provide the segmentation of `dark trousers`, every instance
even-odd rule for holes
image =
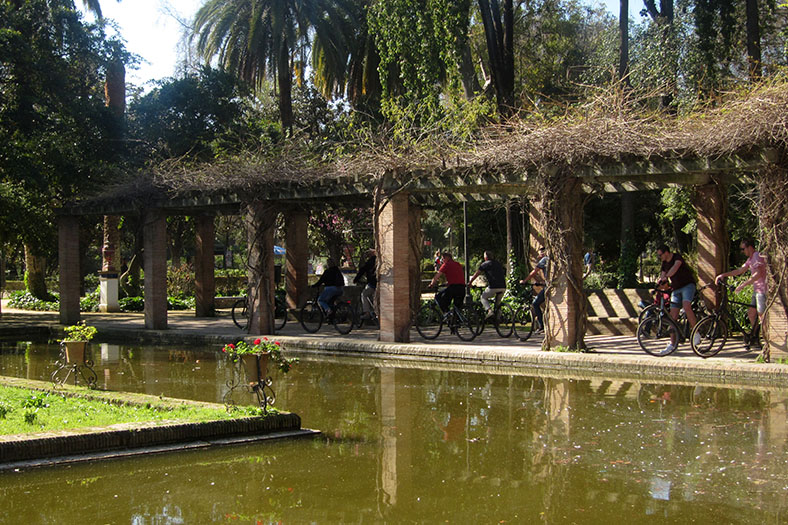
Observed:
[[[446,288],[436,293],[435,298],[443,312],[448,312],[450,301],[454,300],[455,307],[460,308],[462,307],[465,294],[465,284],[453,284],[446,287]]]

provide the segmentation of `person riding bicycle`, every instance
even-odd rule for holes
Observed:
[[[661,284],[669,280],[673,289],[670,301],[670,316],[674,321],[678,319],[680,311],[683,308],[691,329],[696,325],[697,319],[692,308],[692,303],[696,290],[696,282],[692,272],[680,253],[671,253],[667,245],[663,244],[657,248],[657,255],[661,263],[661,272],[657,282]],[[666,354],[675,350],[677,342],[671,339],[666,348]],[[700,345],[700,334],[695,333],[693,344]]]
[[[333,257],[327,260],[327,268],[316,283],[311,287],[318,287],[322,284],[326,285],[318,298],[318,303],[324,311],[329,317],[333,312],[333,300],[342,295],[345,282],[344,277]]]
[[[450,252],[442,252],[441,257],[442,264],[430,283],[430,289],[436,285],[441,276],[446,276],[447,286],[445,289],[438,291],[435,295],[435,299],[441,309],[444,313],[448,312],[450,303],[453,299],[455,308],[456,307],[461,309],[466,290],[464,271],[462,265],[454,260]]]
[[[723,273],[715,277],[715,284],[719,284],[721,280],[730,276],[737,276],[742,274],[749,270],[751,275],[749,279],[737,286],[735,290],[737,292],[749,285],[753,285],[753,293],[751,301],[751,305],[748,311],[748,316],[751,326],[755,328],[757,315],[762,325],[766,307],[767,273],[766,259],[755,249],[753,239],[749,238],[743,238],[740,243],[740,248],[747,258],[742,267]]]
[[[357,274],[353,280],[354,284],[358,284],[362,278],[366,278],[366,285],[361,294],[362,314],[361,319],[366,320],[371,319],[374,311],[373,302],[376,289],[377,281],[376,253],[374,249],[367,250],[367,258],[365,262],[359,269]]]
[[[541,306],[545,301],[546,282],[549,275],[549,259],[545,247],[540,247],[538,251],[539,259],[536,266],[526,278],[520,281],[520,284],[526,284],[532,279],[534,279],[535,285],[543,287],[532,302],[535,318],[535,332],[544,331],[544,321]]]
[[[481,302],[486,311],[486,318],[491,318],[494,314],[494,308],[490,304],[489,299],[497,295],[506,291],[506,284],[505,271],[502,265],[494,259],[492,252],[484,251],[484,261],[470,278],[468,284],[469,287],[481,273],[484,273],[488,284],[481,296]]]

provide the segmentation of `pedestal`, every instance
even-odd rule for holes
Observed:
[[[99,312],[119,312],[120,310],[118,298],[119,286],[119,279],[117,274],[99,274],[100,292]]]

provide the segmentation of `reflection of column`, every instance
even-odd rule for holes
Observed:
[[[119,362],[120,358],[120,345],[102,343],[100,344],[101,352],[101,360],[102,364],[115,363]]]
[[[557,436],[569,439],[570,423],[569,405],[570,399],[570,382],[566,380],[545,379],[545,404],[547,411],[548,423]]]
[[[786,407],[788,404],[788,396],[785,392],[779,391],[771,391],[768,395],[769,402],[767,411],[768,421],[768,434],[767,438],[770,446],[776,448],[775,452],[783,450],[788,439],[788,411]]]
[[[393,505],[397,504],[399,486],[405,488],[410,486],[410,478],[411,452],[410,448],[412,420],[410,410],[409,390],[405,388],[398,388],[396,382],[397,370],[390,368],[380,368],[381,397],[381,421],[382,447],[381,459],[382,465],[381,474],[382,478],[381,484],[386,496],[386,503]]]

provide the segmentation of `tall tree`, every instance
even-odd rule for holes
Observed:
[[[645,9],[657,27],[660,37],[661,45],[666,46],[668,50],[666,54],[668,63],[667,67],[670,78],[666,79],[668,84],[661,96],[661,106],[664,108],[671,108],[674,99],[676,76],[678,67],[672,58],[673,54],[671,52],[676,44],[673,25],[675,17],[674,5],[673,0],[659,0],[659,7],[657,9],[656,0],[644,0]]]
[[[293,57],[297,51],[309,45],[310,31],[320,40],[322,53],[332,63],[340,64],[346,55],[344,33],[337,28],[347,23],[348,15],[342,1],[318,0],[210,0],[200,8],[195,17],[192,38],[196,39],[197,51],[208,61],[217,58],[221,67],[253,85],[260,87],[270,75],[276,78],[278,89],[278,102],[282,126],[286,133],[292,134],[293,124],[292,93],[294,64]]]
[[[756,82],[760,80],[762,75],[761,52],[761,44],[758,0],[746,0],[746,33],[749,77],[752,82]]]
[[[117,42],[109,41],[99,28],[83,24],[71,0],[26,0],[15,3],[7,2],[0,4],[0,27],[4,27],[0,44],[0,139],[0,180],[4,189],[0,198],[14,213],[0,213],[0,231],[13,232],[24,244],[30,257],[51,255],[55,232],[52,209],[65,199],[73,198],[100,183],[108,173],[117,145],[113,140],[114,120],[104,104],[102,76]],[[37,262],[29,269],[45,267]],[[41,287],[36,287],[38,295],[45,295]]]
[[[513,46],[514,36],[514,10],[512,0],[503,0],[503,10],[501,10],[498,0],[478,0],[487,46],[491,76],[493,81],[499,113],[503,116],[510,116],[514,110],[514,89],[515,85],[514,50]]]

